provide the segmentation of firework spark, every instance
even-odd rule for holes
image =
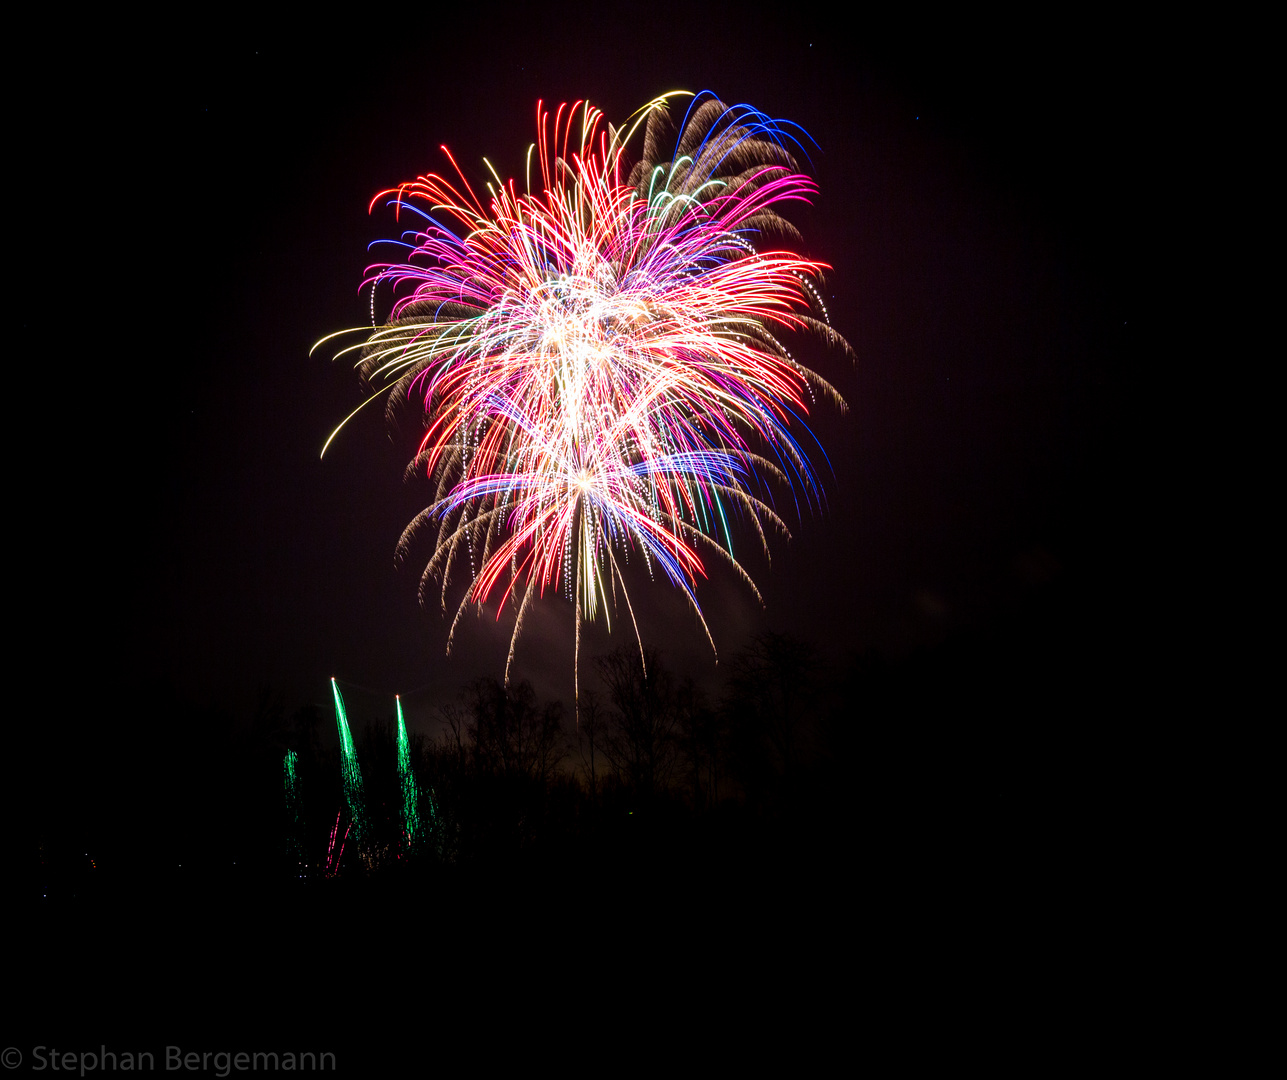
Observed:
[[[447,642],[467,607],[494,598],[517,609],[506,678],[526,612],[535,597],[560,589],[574,604],[577,650],[582,619],[609,612],[619,595],[634,621],[622,567],[633,556],[683,590],[712,642],[695,592],[706,552],[720,555],[760,595],[733,555],[732,524],[749,521],[767,554],[767,530],[788,531],[768,501],[767,482],[780,481],[812,505],[822,497],[813,469],[793,433],[820,390],[844,408],[837,391],[792,356],[781,337],[807,330],[848,351],[848,344],[830,327],[817,284],[825,265],[771,245],[799,236],[779,212],[785,202],[808,201],[815,187],[796,167],[794,125],[699,94],[677,128],[670,123],[669,95],[654,99],[618,130],[587,102],[537,110],[538,141],[528,151],[525,191],[492,173],[486,206],[444,147],[457,179],[431,174],[377,195],[415,225],[401,236],[399,259],[371,266],[372,328],[348,350],[376,399],[387,394],[391,418],[409,398],[423,404],[426,432],[411,466],[436,482],[435,499],[403,533],[399,558],[422,529],[436,530],[436,544],[421,581],[421,601],[436,578],[445,612],[453,567],[468,565],[470,580]],[[394,295],[388,320],[375,326],[375,297],[382,286]],[[642,128],[642,158],[627,170],[626,146]]]

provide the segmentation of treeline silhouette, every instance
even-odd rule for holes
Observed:
[[[276,851],[260,849],[254,857],[262,872],[276,865],[282,876],[306,880],[523,873],[579,874],[687,872],[745,854],[784,828],[794,834],[793,848],[808,848],[804,835],[828,832],[825,816],[843,784],[835,764],[842,759],[849,704],[837,695],[812,647],[787,636],[763,635],[731,662],[722,692],[715,697],[675,673],[657,648],[624,647],[596,659],[596,679],[574,707],[539,699],[529,683],[480,678],[469,684],[456,703],[441,710],[439,735],[411,737],[411,758],[425,830],[418,843],[406,835],[398,776],[396,726],[392,717],[358,726],[357,748],[366,791],[366,836],[353,836],[341,786],[338,750],[324,748],[323,729],[334,720],[313,706],[286,717],[266,707],[253,725],[262,759],[257,768],[263,818],[260,841],[272,837]],[[289,806],[280,781],[270,784],[270,763],[291,749],[297,757],[299,803]],[[276,803],[270,811],[263,793],[271,788]]]
[[[811,644],[780,634],[764,635],[720,666],[723,682],[712,692],[678,676],[663,651],[625,646],[584,667],[579,704],[540,700],[530,686],[480,678],[465,688],[432,737],[412,735],[412,764],[430,829],[418,851],[402,837],[394,718],[353,719],[371,829],[326,871],[329,836],[348,822],[331,709],[312,705],[291,711],[267,690],[249,723],[194,707],[163,688],[135,689],[113,719],[77,715],[39,758],[38,801],[25,808],[37,842],[20,853],[29,900],[77,903],[85,897],[179,891],[192,896],[303,882],[309,887],[365,888],[388,881],[486,881],[500,874],[676,880],[733,873],[779,880],[792,875],[878,874],[884,888],[900,889],[931,874],[974,880],[1031,879],[1025,868],[1072,844],[1081,859],[1124,815],[1140,747],[1138,729],[1119,720],[1129,701],[1109,693],[1124,663],[1064,607],[1052,606],[996,632],[961,637],[900,660],[867,654],[827,663]],[[288,822],[282,760],[289,749],[298,755],[300,823]]]

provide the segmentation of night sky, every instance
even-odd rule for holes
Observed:
[[[790,213],[803,234],[802,253],[832,265],[825,292],[833,324],[855,348],[856,363],[810,339],[796,353],[844,394],[847,413],[820,402],[811,420],[828,505],[797,517],[784,490],[777,501],[794,539],[774,541],[770,568],[747,529],[733,539],[767,606],[714,560],[698,594],[723,660],[766,629],[809,641],[836,671],[860,656],[933,667],[936,656],[994,658],[982,678],[1013,678],[1003,693],[1031,694],[1034,727],[1049,703],[1091,697],[1128,643],[1122,541],[1129,515],[1121,463],[1138,353],[1142,100],[1131,41],[1106,27],[1008,24],[961,14],[948,23],[855,16],[847,26],[788,9],[761,16],[734,5],[615,15],[534,5],[449,12],[351,11],[326,29],[220,24],[183,39],[114,23],[38,48],[78,91],[72,112],[41,96],[21,119],[19,234],[24,284],[9,295],[23,333],[11,422],[23,561],[12,564],[27,643],[22,704],[38,718],[36,828],[105,810],[67,795],[67,780],[112,761],[145,792],[174,741],[158,714],[250,720],[265,689],[288,709],[327,701],[332,674],[372,716],[390,711],[393,692],[408,695],[412,726],[428,732],[435,708],[479,675],[501,676],[513,616],[466,618],[452,656],[444,656],[450,618],[416,600],[427,547],[399,569],[393,551],[404,527],[431,499],[427,483],[403,480],[413,433],[390,433],[376,407],[352,422],[320,462],[321,444],[362,397],[354,371],[309,348],[323,335],[367,322],[366,244],[395,233],[391,213],[366,209],[376,191],[445,166],[443,143],[473,178],[487,155],[503,176],[520,174],[536,105],[588,98],[614,123],[668,89],[706,90],[800,124],[812,135],[816,204]],[[644,640],[662,647],[669,663],[717,692],[722,672],[680,593],[661,583],[635,595]],[[572,701],[572,605],[548,597],[527,623],[516,668],[543,696]],[[582,645],[588,657],[630,640],[628,626],[597,624]],[[1008,650],[1041,674],[1012,671],[992,650]]]
[[[417,604],[418,565],[394,568],[394,547],[405,524],[429,501],[427,485],[402,479],[412,434],[392,435],[374,408],[347,429],[322,463],[317,451],[361,396],[355,373],[308,348],[322,335],[366,321],[366,244],[394,232],[390,214],[366,211],[376,190],[443,165],[440,142],[480,176],[484,154],[506,175],[520,171],[536,103],[588,97],[616,119],[668,88],[708,89],[804,125],[816,142],[817,204],[795,215],[806,255],[832,264],[827,291],[833,323],[855,347],[857,364],[812,341],[800,353],[846,396],[847,414],[820,403],[812,419],[828,505],[820,515],[779,502],[795,539],[775,544],[771,569],[746,535],[738,551],[767,599],[764,611],[731,574],[714,566],[699,595],[726,656],[765,627],[805,637],[834,654],[874,649],[897,656],[991,628],[1061,580],[1092,584],[1112,563],[1116,444],[1132,361],[1132,102],[1128,58],[1102,45],[1088,57],[1072,32],[1014,53],[982,25],[937,26],[928,37],[898,28],[775,19],[771,30],[729,9],[660,34],[626,18],[589,21],[485,33],[450,17],[345,35],[218,29],[195,49],[90,56],[77,138],[36,126],[55,164],[33,181],[28,261],[44,266],[21,301],[32,360],[57,372],[27,408],[52,420],[32,433],[22,480],[47,511],[28,536],[40,552],[43,632],[77,680],[172,684],[181,696],[238,711],[266,684],[292,703],[323,699],[330,674],[382,692],[454,685],[496,670],[508,641],[506,621],[467,619],[457,655],[444,657],[447,621]],[[548,599],[521,645],[522,674],[569,695],[571,606]],[[696,673],[715,659],[681,600],[659,587],[643,601],[645,626]]]

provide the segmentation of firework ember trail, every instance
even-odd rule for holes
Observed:
[[[829,324],[819,288],[824,265],[788,250],[800,236],[781,213],[787,203],[808,201],[816,187],[796,166],[807,136],[793,124],[704,95],[677,93],[656,98],[617,129],[586,101],[537,111],[537,141],[528,151],[524,185],[492,175],[481,195],[444,148],[455,177],[429,174],[378,195],[405,227],[392,258],[368,269],[373,324],[347,349],[375,399],[386,396],[391,418],[411,402],[423,414],[424,435],[411,467],[435,484],[434,500],[405,530],[398,556],[426,529],[436,538],[420,587],[423,601],[435,580],[444,610],[453,573],[470,575],[451,633],[468,607],[494,600],[517,611],[506,674],[529,606],[548,590],[573,602],[578,655],[581,621],[623,606],[634,623],[624,568],[632,558],[683,591],[706,629],[696,591],[711,555],[728,564],[760,596],[733,553],[734,532],[749,528],[767,553],[769,531],[788,531],[772,504],[771,484],[788,488],[798,505],[820,506],[822,489],[797,437],[819,391],[843,408],[838,392],[794,357],[786,342],[810,333],[847,352],[850,348]],[[390,309],[382,325],[374,319],[379,297]],[[633,164],[627,149],[636,138],[643,143]]]

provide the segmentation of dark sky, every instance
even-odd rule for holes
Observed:
[[[869,648],[893,658],[999,632],[1023,633],[1059,595],[1076,594],[1070,634],[1119,634],[1096,607],[1117,588],[1115,560],[1123,527],[1118,463],[1136,359],[1141,92],[1133,44],[1111,28],[869,19],[844,27],[813,14],[758,16],[741,5],[684,8],[671,17],[501,6],[462,13],[373,13],[323,28],[215,24],[197,38],[149,39],[118,23],[45,48],[79,93],[73,113],[40,98],[20,123],[28,148],[19,234],[28,284],[13,296],[23,329],[20,464],[26,514],[19,586],[39,654],[59,672],[59,691],[79,702],[164,693],[247,716],[264,684],[290,707],[325,699],[330,674],[379,694],[419,692],[424,712],[478,674],[501,674],[510,623],[469,619],[453,657],[444,657],[448,620],[417,605],[418,565],[394,568],[394,544],[430,492],[401,476],[409,453],[375,411],[350,426],[320,463],[321,444],[361,397],[352,370],[308,349],[321,336],[367,319],[360,286],[368,242],[393,233],[391,219],[366,207],[377,190],[443,166],[442,143],[476,176],[485,154],[504,175],[520,171],[536,103],[589,98],[616,121],[667,89],[707,90],[801,124],[816,141],[817,204],[796,215],[805,254],[828,263],[831,319],[857,351],[857,365],[811,341],[799,353],[846,396],[847,414],[821,404],[811,425],[831,461],[825,513],[791,519],[794,541],[775,543],[771,568],[738,536],[767,608],[718,565],[699,593],[722,657],[765,628],[803,636],[836,660]],[[517,670],[550,696],[571,697],[572,617],[568,603],[549,598],[529,621]],[[659,585],[637,602],[644,633],[682,670],[713,680],[710,647],[677,593]],[[590,633],[589,656],[629,639]]]

